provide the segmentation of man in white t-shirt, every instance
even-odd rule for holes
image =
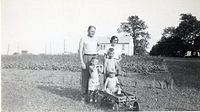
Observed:
[[[79,44],[79,53],[81,64],[82,69],[81,78],[81,91],[83,96],[82,100],[88,99],[87,98],[88,89],[89,73],[89,65],[92,58],[97,56],[98,46],[99,46],[98,39],[93,35],[95,35],[96,27],[94,26],[89,26],[88,29],[88,35],[84,37],[81,38]]]

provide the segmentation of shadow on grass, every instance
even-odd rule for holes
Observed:
[[[79,89],[74,88],[70,87],[72,88],[68,87],[54,86],[43,86],[41,85],[37,87],[39,88],[39,89],[47,91],[53,94],[54,94],[58,95],[62,97],[66,97],[74,100],[79,101],[81,100],[81,91],[77,90]]]
[[[182,61],[167,61],[168,68],[170,73],[171,73],[176,85],[179,87],[186,87],[193,88],[199,90],[200,90],[200,84],[199,82],[200,78],[199,73],[200,75],[200,62],[196,62]]]
[[[165,111],[190,111],[184,108],[173,108],[169,107],[171,108],[165,108]]]
[[[41,85],[37,86],[39,89],[50,92],[50,93],[58,95],[62,97],[66,97],[76,101],[81,101],[81,91],[78,90],[78,89],[70,87],[64,88],[66,87],[56,86],[48,86]],[[101,107],[96,107],[98,109],[104,110],[102,111],[112,112],[112,105],[108,104],[102,104]],[[93,105],[95,106],[95,104],[85,103],[88,105]]]

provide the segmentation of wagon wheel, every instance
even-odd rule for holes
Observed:
[[[135,101],[133,104],[132,110],[135,111],[139,111],[139,106],[138,102]]]
[[[118,111],[119,109],[119,104],[115,102],[113,105],[112,109],[115,111]]]

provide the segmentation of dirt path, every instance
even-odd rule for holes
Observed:
[[[80,73],[76,72],[51,71],[44,71],[46,70],[39,71],[27,70],[7,69],[2,69],[2,112],[49,112],[88,111],[94,112],[95,111],[112,111],[107,107],[102,107],[101,109],[97,109],[94,105],[90,104],[85,104],[80,102],[80,92],[79,79]],[[139,100],[140,109],[143,110],[200,110],[200,92],[195,90],[188,89],[184,89],[177,91],[178,90],[158,89],[153,89],[144,85],[149,82],[146,80],[137,79],[137,77],[128,78],[126,77],[120,77],[127,86],[124,89],[137,96]],[[138,82],[139,86],[135,87],[131,87],[136,79],[139,83]]]

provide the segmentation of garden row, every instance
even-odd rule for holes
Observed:
[[[1,66],[2,69],[12,69],[14,68],[19,69],[42,70],[56,70],[69,71],[73,71],[80,72],[81,70],[81,65],[79,60],[79,56],[77,54],[73,54],[71,55],[18,55],[14,56],[2,55],[1,60],[2,61]],[[145,71],[150,73],[161,72],[166,71],[166,67],[164,62],[162,58],[154,57],[146,56],[148,57],[140,57],[136,56],[132,57],[128,56],[123,56],[123,58],[120,62],[122,69],[125,72],[141,72]],[[99,56],[100,62],[101,64],[104,56]]]

